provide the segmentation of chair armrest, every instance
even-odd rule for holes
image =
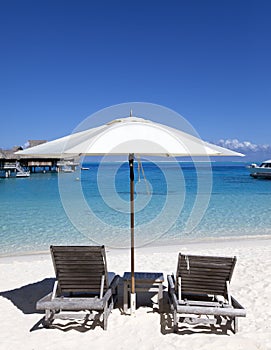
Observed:
[[[174,283],[173,281],[174,277],[172,275],[168,275],[167,277],[168,283],[168,294],[170,298],[171,303],[174,307],[174,309],[177,309],[178,303],[178,302],[175,291]]]
[[[114,291],[115,287],[116,289],[120,281],[120,277],[121,276],[118,275],[114,276],[114,277],[111,283],[110,284],[109,288],[113,289]]]
[[[54,283],[53,292],[52,293],[51,300],[52,300],[56,297],[58,285],[58,281],[57,279]]]
[[[118,275],[116,275],[112,281],[110,285],[103,298],[102,299],[104,303],[104,304],[109,301],[110,297],[114,294],[115,290],[116,289],[118,285],[120,280],[120,276]]]

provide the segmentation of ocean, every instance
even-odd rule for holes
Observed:
[[[135,163],[135,226],[136,246],[150,245],[173,244],[188,240],[263,235],[271,235],[270,219],[271,215],[271,181],[251,178],[245,163],[200,163],[196,165],[190,162],[180,163],[161,163],[143,162],[143,172]],[[83,165],[90,170],[78,170],[73,173],[36,173],[27,178],[18,178],[0,179],[0,255],[24,254],[32,252],[47,251],[51,244],[103,244],[112,248],[128,248],[130,244],[129,168],[128,163],[88,163]]]

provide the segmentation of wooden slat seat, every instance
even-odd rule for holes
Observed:
[[[220,317],[225,317],[230,325],[233,325],[233,331],[237,333],[237,317],[242,317],[246,316],[245,310],[230,294],[230,283],[236,262],[236,257],[222,257],[210,256],[186,255],[179,253],[176,276],[168,276],[169,294],[170,304],[174,319],[174,330],[178,331],[178,314],[194,314],[198,316],[194,319],[185,317],[181,318],[183,322],[190,321],[194,324],[201,323],[207,324],[209,319],[211,324],[216,324],[215,319],[220,319]],[[207,319],[202,317],[202,315],[208,316]],[[213,316],[211,319],[209,316]]]
[[[52,292],[38,301],[36,306],[38,310],[45,310],[46,313],[44,325],[48,327],[55,318],[68,318],[68,314],[63,312],[88,310],[87,318],[91,320],[90,313],[94,317],[94,312],[98,313],[104,329],[107,329],[107,320],[117,295],[116,291],[119,280],[119,276],[115,276],[110,285],[109,285],[106,261],[105,250],[104,246],[51,246],[50,249],[56,276],[56,283]],[[74,314],[70,317],[76,317]]]

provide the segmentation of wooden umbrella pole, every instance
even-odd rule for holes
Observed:
[[[134,154],[130,154],[129,157],[130,177],[130,219],[131,239],[131,293],[134,294],[135,292],[135,279],[134,252],[135,245],[134,238]],[[131,307],[132,309],[132,304]]]

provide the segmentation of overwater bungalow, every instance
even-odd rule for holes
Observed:
[[[23,149],[21,146],[14,146],[13,148],[8,150],[0,149],[0,177],[4,178],[13,177],[26,177],[30,176],[30,173],[41,172],[57,172],[62,171],[66,172],[70,171],[74,171],[79,164],[72,159],[66,161],[62,161],[56,158],[39,158],[37,157],[21,156],[14,153]],[[48,142],[45,140],[29,140],[27,144],[27,148],[36,146],[43,143]]]

